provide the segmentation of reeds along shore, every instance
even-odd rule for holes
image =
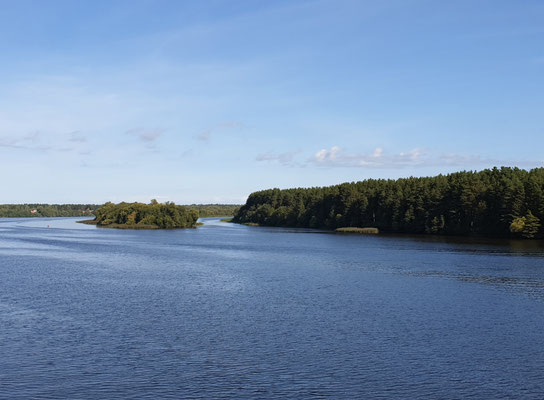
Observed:
[[[379,234],[379,229],[371,227],[362,228],[356,227],[344,227],[340,228],[336,228],[335,232],[342,233],[365,234]]]

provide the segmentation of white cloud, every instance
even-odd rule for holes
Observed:
[[[398,167],[410,164],[418,164],[424,154],[423,150],[419,149],[414,149],[408,152],[404,152],[394,155],[389,155],[385,154],[383,148],[379,147],[369,154],[363,154],[347,153],[344,149],[339,146],[334,146],[329,149],[320,149],[309,161],[315,164],[323,166],[340,167],[362,167],[381,168]]]
[[[372,152],[367,154],[349,153],[339,146],[334,146],[329,149],[322,149],[318,151],[310,158],[309,162],[315,165],[330,167],[360,167],[382,169],[412,167],[451,166],[464,168],[468,167],[477,166],[518,165],[528,165],[532,166],[542,164],[542,162],[534,161],[523,161],[523,162],[508,160],[487,159],[480,156],[469,155],[449,154],[434,155],[422,148],[415,148],[409,151],[392,154],[386,153],[383,148],[379,147]]]
[[[338,146],[334,146],[330,149],[331,150],[323,149],[319,151],[315,154],[314,159],[316,163],[333,163],[337,161],[337,158],[338,154],[342,152],[342,149]]]

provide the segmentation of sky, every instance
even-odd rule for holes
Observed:
[[[0,203],[92,203],[159,200],[179,203],[243,203],[251,192],[268,188],[323,186],[367,179],[433,175],[505,165],[528,169],[544,166],[544,2],[540,0],[379,0],[250,0],[154,1],[138,0],[77,0],[55,1],[0,0]]]

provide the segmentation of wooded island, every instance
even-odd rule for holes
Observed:
[[[0,204],[0,218],[15,218],[38,217],[76,217],[95,216],[95,210],[102,206],[98,205],[86,204]],[[240,207],[240,205],[224,204],[192,204],[184,207],[198,211],[199,217],[203,218],[208,217],[223,217],[235,215]]]
[[[190,228],[196,227],[197,221],[199,214],[197,210],[177,205],[171,201],[164,204],[159,203],[153,199],[150,204],[138,203],[128,203],[124,202],[117,204],[109,202],[98,208],[95,213],[96,217],[94,220],[80,221],[83,223],[90,224],[94,224],[100,227],[105,227],[123,229],[167,229]]]
[[[544,167],[528,170],[503,167],[483,170],[479,172],[466,171],[433,177],[411,178],[393,180],[371,179],[326,187],[263,190],[251,194],[234,218],[232,222],[277,226],[315,228],[331,230],[348,227],[372,227],[384,232],[498,236],[505,237],[539,238],[544,236],[542,225],[544,218]]]

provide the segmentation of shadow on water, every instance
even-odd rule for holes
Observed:
[[[381,233],[379,235],[349,234],[339,234],[335,232],[324,230],[304,228],[279,227],[257,226],[245,226],[246,229],[276,234],[292,233],[311,234],[332,235],[343,238],[348,238],[346,242],[352,241],[354,237],[361,241],[378,240],[387,242],[388,241],[396,246],[399,242],[409,244],[410,247],[419,245],[422,250],[446,251],[474,253],[497,254],[503,255],[510,254],[518,256],[540,256],[544,257],[544,240],[530,240],[495,238],[491,238],[478,236],[467,236],[432,235],[420,234],[422,235],[409,234]],[[224,222],[219,222],[217,226],[228,224]],[[208,222],[204,219],[205,226]]]

